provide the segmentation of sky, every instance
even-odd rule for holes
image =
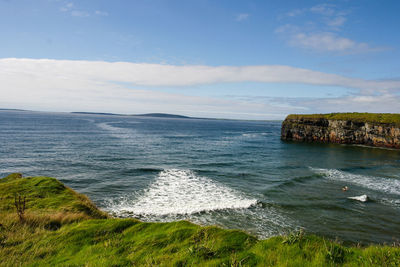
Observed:
[[[400,112],[400,9],[400,1],[344,0],[331,1],[203,0],[154,0],[86,0],[74,1],[52,0],[0,0],[0,108],[9,108],[65,112],[76,111],[136,114],[159,112],[191,116],[242,119],[282,119],[290,113],[366,112]]]

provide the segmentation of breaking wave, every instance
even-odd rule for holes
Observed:
[[[118,215],[129,213],[138,216],[155,216],[184,215],[210,211],[229,209],[239,209],[248,208],[257,204],[257,200],[246,197],[239,192],[209,179],[195,174],[194,172],[187,170],[170,169],[161,171],[155,181],[145,190],[134,199],[125,199],[114,205],[111,210]]]
[[[341,171],[334,169],[321,169],[311,168],[313,171],[330,179],[352,183],[357,185],[363,187],[373,190],[387,193],[391,194],[400,195],[400,180],[393,178],[389,178],[370,176],[359,175]]]

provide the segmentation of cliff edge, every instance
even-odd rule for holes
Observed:
[[[282,124],[281,133],[281,140],[313,142],[333,143],[346,144],[358,144],[371,146],[393,148],[400,149],[400,114],[378,113],[333,113],[329,114],[293,115],[288,115]]]
[[[142,222],[135,219],[113,218],[100,210],[85,196],[74,191],[52,177],[24,177],[20,174],[12,174],[0,180],[0,266],[289,266],[400,266],[400,248],[397,244],[389,245],[372,245],[365,247],[348,246],[313,235],[308,235],[301,231],[282,236],[277,236],[264,240],[259,240],[243,231],[223,229],[215,226],[201,226],[185,221],[161,223]]]

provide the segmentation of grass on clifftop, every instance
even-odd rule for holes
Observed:
[[[85,197],[64,186],[54,178],[42,177],[21,178],[21,175],[14,174],[0,180],[0,266],[160,266],[339,266],[400,266],[400,248],[393,246],[370,246],[365,248],[349,247],[311,235],[305,235],[301,232],[275,237],[265,240],[259,240],[243,231],[235,230],[227,230],[212,226],[204,227],[185,221],[166,223],[145,223],[137,220],[109,218],[99,210]],[[24,219],[20,220],[15,210],[15,193],[27,197]]]
[[[341,120],[349,120],[357,122],[383,123],[392,124],[400,126],[400,114],[384,113],[331,113],[329,114],[294,114],[288,115],[286,119],[318,119]]]
[[[30,177],[22,178],[22,174],[14,173],[0,180],[0,214],[12,213],[15,209],[15,196],[19,196],[26,197],[26,210],[31,213],[38,215],[52,215],[56,213],[75,214],[80,214],[89,218],[106,218],[108,215],[100,210],[84,195],[78,193],[67,187],[55,178],[45,177]]]

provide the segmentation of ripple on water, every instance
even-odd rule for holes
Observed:
[[[368,189],[387,193],[396,195],[400,195],[400,180],[397,179],[372,176],[368,176],[356,174],[349,173],[334,169],[326,169],[310,168],[314,171],[330,179],[352,183]]]

